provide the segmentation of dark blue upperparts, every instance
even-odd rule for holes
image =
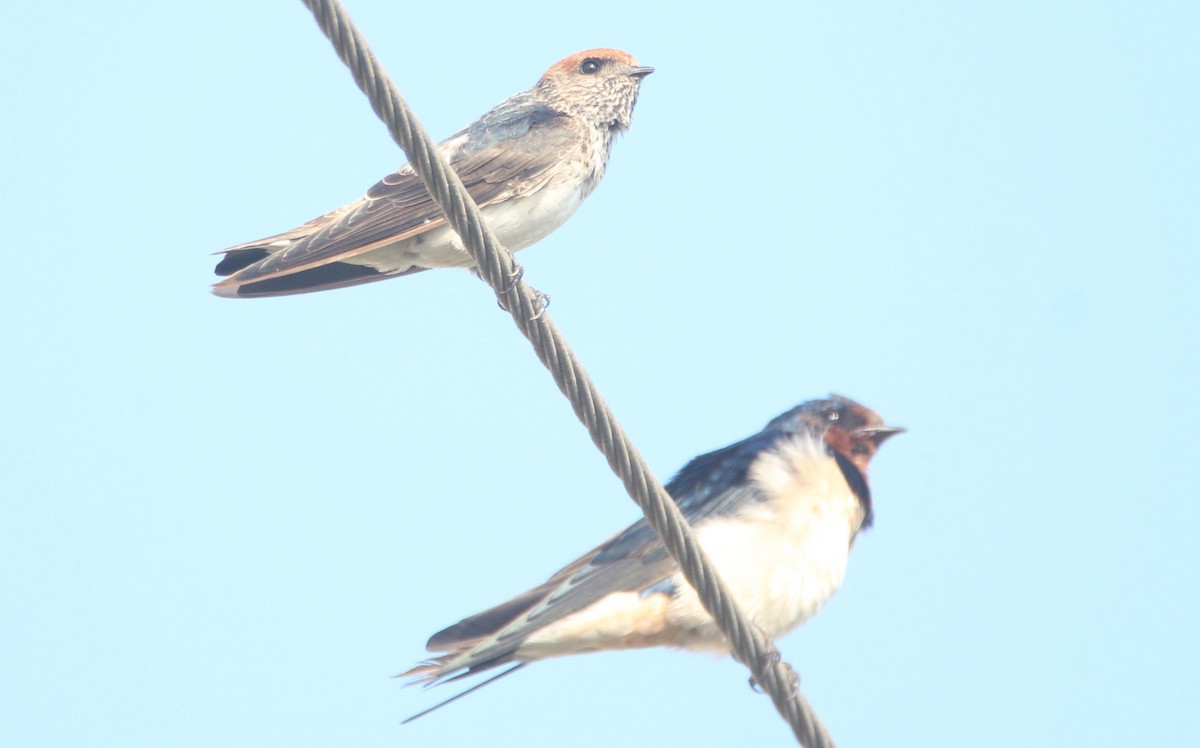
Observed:
[[[665,486],[666,491],[671,495],[690,524],[715,515],[731,515],[745,505],[763,501],[767,498],[758,487],[747,479],[747,472],[758,457],[792,434],[779,430],[770,430],[761,432],[725,448],[696,457],[688,463]],[[592,561],[593,565],[606,563],[626,556],[655,541],[658,536],[643,518],[607,544]],[[661,545],[646,560],[652,560],[667,553]]]
[[[463,147],[462,154],[468,156],[488,149],[503,141],[523,136],[539,126],[553,121],[560,117],[560,113],[535,100],[530,92],[523,92],[486,113],[457,135],[465,134],[469,136]]]

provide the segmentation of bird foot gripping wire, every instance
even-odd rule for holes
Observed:
[[[508,283],[497,292],[501,295],[505,295],[510,292],[523,277],[525,272],[524,266],[513,260],[513,272],[508,277]]]
[[[531,288],[534,298],[534,302],[537,307],[537,311],[530,317],[530,321],[535,321],[541,318],[545,313],[550,303],[550,296],[535,289]],[[505,306],[503,297],[497,296],[497,305],[504,311],[509,312],[510,310]]]
[[[538,310],[529,320],[534,321],[540,319],[545,313],[549,306],[551,297],[547,294],[541,292],[536,289],[532,289],[538,309]]]
[[[504,299],[516,286],[522,279],[524,275],[524,267],[514,261],[513,265],[514,271],[509,275],[505,286],[497,290],[497,305],[506,312],[510,311],[505,304]],[[543,316],[550,303],[550,296],[531,287],[530,287],[537,310],[529,320],[533,321],[539,319]],[[482,278],[477,269],[473,271],[478,277]]]
[[[768,670],[782,663],[787,673],[787,680],[793,691],[799,687],[799,676],[789,663],[782,662],[782,656],[778,649],[771,647],[767,652],[763,654],[760,660],[763,670]],[[749,687],[756,692],[761,694],[767,692],[753,675],[748,680]]]
[[[525,272],[524,267],[514,260],[513,265],[513,272],[509,275],[507,283],[498,293],[498,300],[509,293],[523,278]],[[538,308],[529,321],[539,320],[544,314],[550,303],[550,296],[530,287],[535,303]],[[499,305],[504,308],[502,301]]]

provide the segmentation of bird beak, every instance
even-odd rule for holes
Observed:
[[[897,434],[904,433],[906,429],[899,427],[880,426],[882,427],[869,427],[856,430],[853,435],[870,439],[877,447],[889,438]]]
[[[628,73],[631,77],[642,78],[654,72],[655,68],[646,66],[631,67]]]

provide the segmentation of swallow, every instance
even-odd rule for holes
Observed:
[[[815,614],[842,584],[850,549],[858,533],[871,525],[874,513],[867,478],[868,463],[884,441],[905,429],[887,426],[877,413],[847,398],[835,395],[803,403],[771,420],[762,431],[725,448],[694,458],[665,486],[743,612],[771,639],[789,632]],[[431,636],[426,648],[437,655],[399,676],[431,686],[512,663],[516,666],[433,708],[440,707],[535,660],[580,653],[659,646],[729,654],[729,645],[649,524],[643,519],[561,569],[544,583],[494,607],[467,618]]]
[[[595,188],[604,174],[615,136],[629,129],[641,82],[654,68],[639,65],[632,55],[616,49],[593,49],[568,56],[551,67],[531,90],[516,94],[437,146],[460,177],[493,232],[505,247],[514,252],[540,241],[564,223]],[[276,296],[340,288],[442,267],[472,268],[475,263],[409,163],[372,186],[365,196],[289,231],[226,249],[214,272],[227,278],[213,285],[215,295],[234,298]]]

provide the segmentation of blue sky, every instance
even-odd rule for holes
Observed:
[[[1200,13],[1194,3],[881,3],[649,7],[643,3],[494,5],[470,10],[361,0],[348,8],[434,138],[446,137],[572,51],[619,46],[655,68],[603,184],[566,226],[520,256],[528,282],[552,296],[552,314],[657,474],[665,480],[689,458],[744,437],[793,404],[834,391],[856,398],[910,431],[883,447],[872,468],[877,525],[856,542],[845,586],[818,617],[778,643],[839,745],[1175,745],[1191,733],[1200,657],[1200,491],[1196,490],[1200,149]],[[354,198],[404,160],[301,3],[198,5],[36,3],[0,51],[0,205],[8,286],[0,301],[0,638],[4,643],[0,744],[28,746],[623,745],[789,745],[790,734],[736,662],[666,651],[605,654],[540,663],[431,717],[401,728],[399,720],[454,692],[406,689],[389,677],[419,660],[430,633],[532,585],[639,516],[531,352],[481,281],[452,270],[311,296],[234,302],[209,295],[214,250],[291,227]]]

